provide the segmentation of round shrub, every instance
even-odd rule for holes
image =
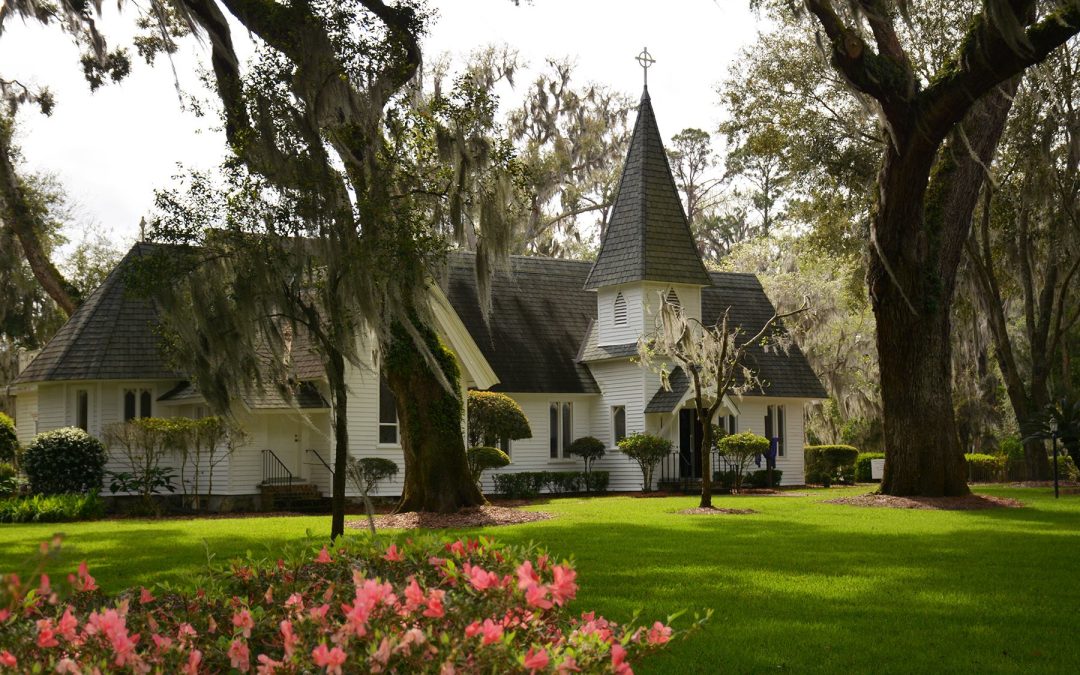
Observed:
[[[669,440],[650,434],[637,432],[627,437],[618,443],[619,449],[627,456],[637,462],[642,471],[643,479],[643,490],[647,492],[652,490],[652,476],[656,465],[672,451],[672,444]]]
[[[0,413],[0,462],[13,463],[17,463],[18,455],[19,445],[13,420],[4,413]]]
[[[24,453],[23,467],[29,481],[31,491],[35,494],[52,494],[97,492],[101,489],[107,455],[104,445],[97,439],[78,428],[70,427],[41,433],[36,436]]]
[[[860,452],[854,447],[847,445],[818,445],[804,447],[804,453],[806,482],[811,483],[829,485],[833,481],[838,479],[847,483],[853,482],[855,478],[856,463]]]
[[[769,450],[770,444],[768,439],[749,432],[742,432],[725,436],[717,441],[716,445],[722,455],[732,455],[737,456],[763,454]]]
[[[348,476],[358,490],[365,494],[375,491],[377,484],[396,475],[398,471],[398,465],[390,459],[377,457],[369,457],[358,459],[349,456],[346,472]]]
[[[469,442],[470,446],[494,445],[500,440],[515,440],[531,438],[532,434],[527,417],[517,402],[503,393],[471,390],[468,394],[467,417]]]
[[[479,482],[481,475],[485,470],[504,467],[510,464],[510,457],[503,451],[497,448],[487,446],[469,447],[466,452],[469,469],[475,481]]]

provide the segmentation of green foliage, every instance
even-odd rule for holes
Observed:
[[[504,467],[510,464],[510,457],[500,449],[486,446],[469,447],[466,451],[470,471],[475,481],[479,482],[482,472],[489,469],[499,468]]]
[[[804,447],[805,474],[807,483],[829,485],[835,482],[849,483],[854,482],[859,451],[854,447],[847,445],[819,445]]]
[[[884,453],[872,452],[866,452],[864,453],[859,453],[856,459],[855,472],[855,480],[858,482],[869,482],[873,480],[872,473],[871,460],[878,459],[885,459]]]
[[[517,402],[505,394],[494,392],[470,390],[468,394],[468,430],[469,444],[474,447],[483,445],[494,446],[501,440],[515,440],[531,438],[532,434],[527,417]]]
[[[4,413],[0,413],[0,462],[18,463],[19,445],[13,420]]]
[[[606,492],[609,482],[610,476],[608,471],[594,471],[589,474],[576,471],[539,471],[496,474],[492,477],[498,494],[511,499],[529,499],[537,497],[544,490],[552,494],[566,494],[580,492],[587,487],[593,492]]]
[[[176,477],[173,469],[161,466],[161,461],[168,455],[180,453],[189,440],[189,434],[192,428],[192,421],[185,418],[157,418],[147,417],[108,425],[105,430],[106,446],[117,464],[124,466],[127,470],[120,472],[108,472],[110,491],[115,494],[121,492],[137,494],[143,499],[143,513],[156,513],[159,509],[153,497],[161,491],[175,492],[176,488],[172,481]]]
[[[968,453],[964,455],[968,470],[968,481],[973,482],[999,482],[1005,480],[1008,458],[1004,455],[990,455],[978,453]]]
[[[367,457],[358,459],[350,456],[347,463],[347,475],[358,491],[366,495],[374,491],[379,483],[396,475],[399,470],[398,465],[390,459],[378,457]]]
[[[1010,462],[1024,462],[1025,456],[1023,442],[1019,437],[1013,436],[1009,436],[1001,439],[999,448],[1001,453],[1007,457]]]
[[[104,515],[104,503],[96,493],[79,494],[61,493],[48,495],[38,494],[31,496],[0,499],[0,523],[65,522],[98,519]]]
[[[769,480],[769,471],[765,469],[750,472],[746,478],[751,488],[760,489],[770,487]],[[771,487],[775,488],[780,486],[783,473],[781,470],[775,469],[772,472],[772,482]]]
[[[881,418],[877,417],[870,418],[858,417],[847,420],[841,428],[840,435],[843,444],[852,446],[865,451],[882,451],[884,435]]]
[[[1080,472],[1074,459],[1067,455],[1058,454],[1058,468],[1059,480],[1077,481],[1080,480]],[[1051,459],[1051,469],[1054,462]]]
[[[768,439],[749,432],[742,432],[721,437],[715,444],[718,452],[726,464],[726,473],[730,473],[730,485],[725,486],[737,492],[741,489],[745,477],[750,464],[756,456],[764,454],[770,448],[770,443]]]
[[[648,492],[652,490],[652,479],[654,470],[657,464],[672,451],[672,443],[668,440],[648,433],[635,432],[618,443],[621,452],[635,461],[641,469],[643,478],[643,491]]]
[[[14,464],[7,462],[0,462],[0,497],[5,497],[16,493],[19,488],[19,482],[18,469]]]
[[[23,468],[29,480],[31,493],[47,495],[69,493],[96,493],[102,486],[106,456],[105,447],[100,441],[78,428],[68,427],[40,433],[33,440],[24,453]]]
[[[567,450],[569,454],[581,457],[585,464],[585,470],[586,482],[585,487],[586,491],[591,491],[591,482],[589,479],[594,462],[602,458],[606,453],[606,449],[604,443],[595,437],[586,436],[577,439],[573,441]]]

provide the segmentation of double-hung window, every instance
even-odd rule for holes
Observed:
[[[786,455],[786,406],[782,405],[768,405],[765,420],[765,428],[766,436],[770,441],[777,438],[777,454],[780,458]]]
[[[75,425],[84,431],[89,431],[89,394],[88,390],[81,389],[76,391],[75,400]]]
[[[550,458],[555,459],[568,457],[567,451],[573,440],[573,402],[550,402],[549,409],[549,438]]]
[[[379,444],[392,445],[398,444],[399,440],[398,419],[396,405],[396,398],[384,379],[380,377],[379,403],[379,425],[378,440]]]
[[[123,399],[123,418],[125,422],[138,418],[146,418],[152,416],[152,405],[153,399],[151,389],[144,389],[130,388],[124,390]]]

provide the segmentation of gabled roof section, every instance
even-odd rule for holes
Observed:
[[[645,280],[708,286],[710,279],[698,252],[668,162],[647,89],[645,89],[638,110],[638,114],[615,201],[598,256],[585,283],[586,290],[594,290],[600,287]]]
[[[59,331],[16,379],[17,383],[49,381],[125,379],[175,379],[183,376],[169,368],[160,352],[159,341],[154,328],[157,324],[157,313],[151,301],[131,296],[126,291],[123,279],[125,270],[135,260],[150,252],[152,245],[136,244],[98,287],[91,293]]]

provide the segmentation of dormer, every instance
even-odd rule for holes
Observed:
[[[597,258],[585,283],[585,289],[597,291],[597,345],[610,345],[634,342],[644,331],[653,329],[652,314],[659,305],[661,295],[677,297],[685,311],[692,316],[701,316],[700,289],[711,282],[693,238],[660,136],[647,87],[643,93],[617,194]]]

